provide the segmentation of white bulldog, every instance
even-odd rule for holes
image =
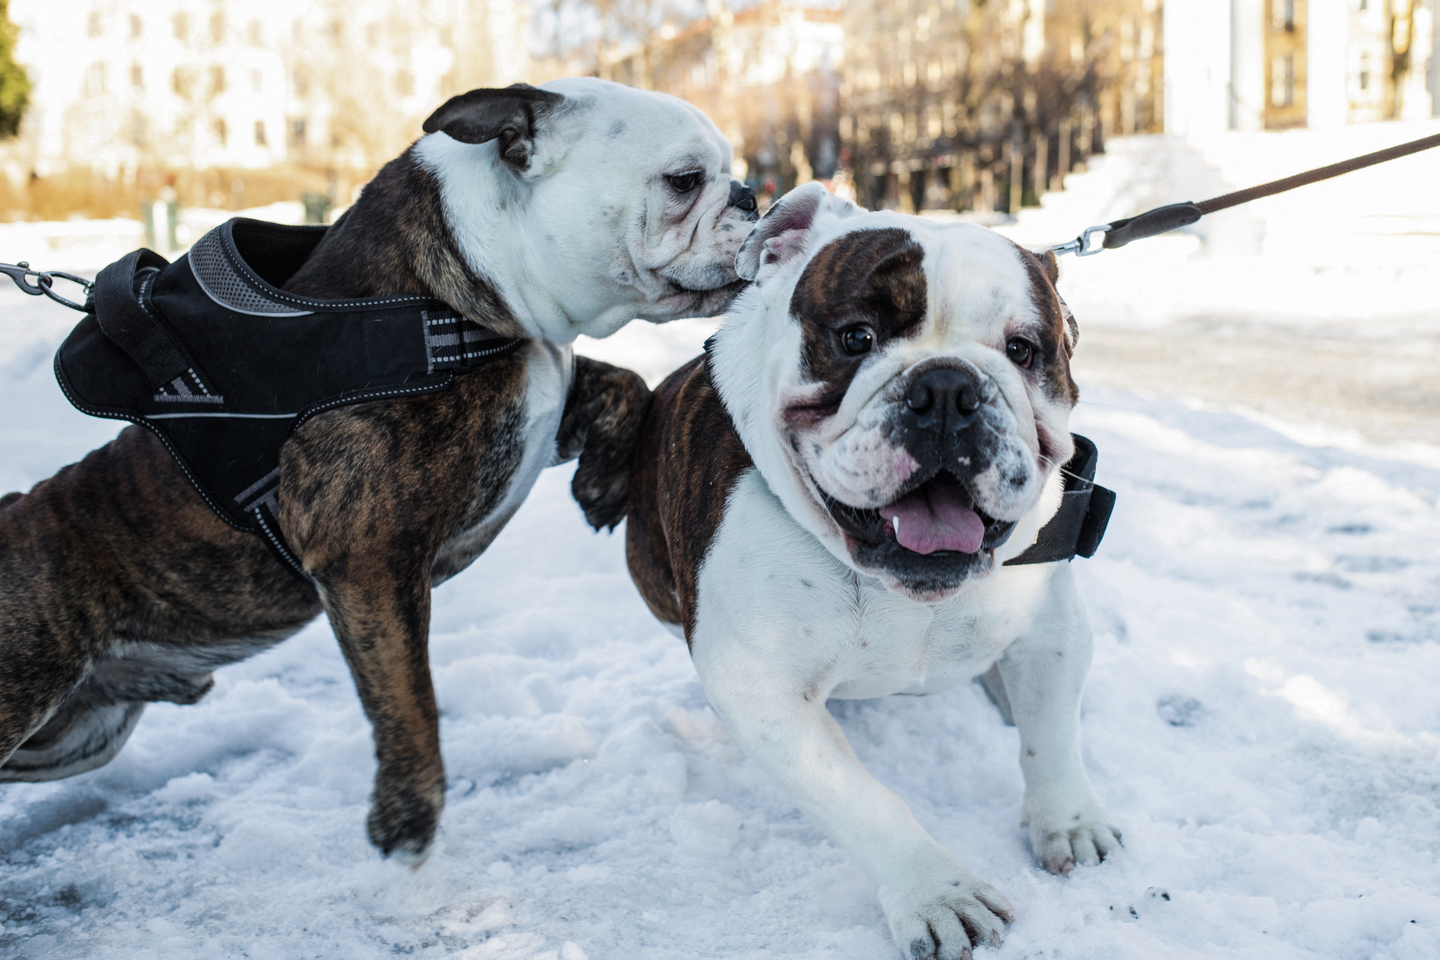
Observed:
[[[731,176],[732,147],[704,113],[680,99],[585,76],[548,81],[537,89],[519,85],[501,90],[477,90],[451,99],[425,122],[426,136],[413,149],[415,160],[438,178],[448,223],[469,266],[491,283],[531,336],[567,344],[579,334],[604,338],[635,317],[655,321],[715,314],[745,285],[732,272],[733,253],[750,230],[756,209],[753,193]]]
[[[739,298],[706,352],[659,387],[637,451],[629,496],[627,542],[630,570],[652,612],[684,633],[711,704],[752,758],[859,860],[876,886],[894,937],[910,957],[968,958],[972,945],[997,944],[1014,913],[1009,901],[925,832],[902,800],[866,773],[824,705],[828,699],[934,692],[998,667],[1020,737],[1020,762],[1026,785],[1023,814],[1035,853],[1052,873],[1099,861],[1120,846],[1120,837],[1080,764],[1079,699],[1092,652],[1089,627],[1067,563],[1001,566],[1027,549],[1061,502],[1061,471],[1074,449],[1067,422],[1078,393],[1067,366],[1076,335],[1054,287],[1054,255],[1039,258],[989,230],[861,210],[809,184],[777,203],[741,247],[736,270],[755,283]]]

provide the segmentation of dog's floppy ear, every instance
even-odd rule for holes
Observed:
[[[1052,248],[1047,248],[1043,253],[1035,254],[1040,262],[1044,274],[1053,287],[1057,283],[1059,274],[1058,259]]]
[[[816,230],[829,220],[843,218],[862,212],[855,204],[834,195],[817,182],[811,181],[788,192],[771,207],[742,244],[736,255],[736,271],[741,278],[757,282],[768,268],[775,268],[805,253]]]
[[[1064,341],[1067,355],[1073,355],[1074,350],[1078,343],[1079,331],[1077,322],[1071,310],[1063,297],[1059,297],[1057,290],[1057,297],[1061,305],[1064,324]]]
[[[1067,356],[1072,354],[1078,342],[1079,331],[1077,322],[1069,306],[1059,294],[1057,288],[1056,293],[1060,303],[1064,322],[1064,340]],[[1044,275],[1053,288],[1057,286],[1059,273],[1058,259],[1053,249],[1048,249],[1034,255],[1038,259]]]
[[[505,162],[521,170],[527,167],[534,149],[537,122],[564,100],[562,95],[520,83],[501,89],[478,89],[453,97],[434,112],[423,124],[425,133],[442,132],[458,141],[477,144],[499,139],[498,153]]]

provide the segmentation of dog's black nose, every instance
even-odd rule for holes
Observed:
[[[732,180],[730,190],[728,204],[750,214],[755,214],[758,208],[755,193],[740,180]]]
[[[939,429],[947,431],[956,431],[970,424],[983,402],[981,386],[973,375],[964,370],[944,367],[926,370],[913,380],[906,395],[906,404],[915,416],[917,426],[923,429]]]

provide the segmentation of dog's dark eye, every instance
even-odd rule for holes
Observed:
[[[1020,338],[1011,338],[1006,345],[1006,353],[1008,358],[1018,366],[1028,370],[1032,365],[1036,352],[1034,345],[1028,341]]]
[[[669,175],[665,177],[672,189],[681,194],[689,193],[699,185],[703,176],[702,171],[690,171],[681,174]]]
[[[873,332],[869,327],[862,325],[856,325],[842,329],[839,333],[842,348],[848,355],[857,356],[870,352],[874,346],[875,336]]]

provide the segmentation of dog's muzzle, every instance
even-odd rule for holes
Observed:
[[[758,220],[758,205],[755,193],[741,181],[732,179],[727,206],[736,208],[746,214],[746,220]]]

